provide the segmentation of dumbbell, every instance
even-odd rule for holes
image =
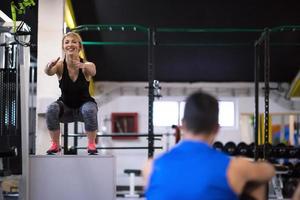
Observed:
[[[289,146],[287,149],[287,157],[290,158],[298,158],[300,155],[300,153],[299,148],[297,148],[293,146]]]
[[[235,143],[233,142],[227,142],[224,147],[224,150],[223,151],[228,154],[231,155],[236,155],[236,152],[237,148]]]
[[[287,148],[285,144],[284,143],[281,143],[277,144],[274,148],[274,152],[273,150],[274,156],[276,156],[278,158],[286,158],[288,156],[287,153]]]
[[[249,157],[252,157],[253,159],[255,152],[255,145],[253,142],[249,144],[248,147]]]
[[[249,152],[249,148],[247,144],[243,142],[240,142],[237,146],[237,150],[236,154],[238,155],[245,156],[250,156]]]
[[[218,141],[216,141],[215,143],[214,141],[213,148],[215,149],[221,152],[222,152],[224,147],[222,143]]]

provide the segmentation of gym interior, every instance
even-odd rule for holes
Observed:
[[[126,200],[145,199],[145,181],[142,171],[148,159],[157,157],[171,150],[185,138],[181,129],[186,97],[199,89],[216,97],[219,103],[219,118],[220,130],[211,147],[231,157],[242,156],[254,162],[263,160],[273,164],[277,172],[266,185],[267,193],[265,199],[292,199],[300,181],[300,127],[300,45],[300,2],[277,2],[245,1],[241,2],[178,0],[157,1],[91,0],[9,0],[0,2],[0,175],[0,200],[77,200],[90,199],[109,200],[122,199]],[[83,122],[75,120],[71,122],[60,123],[60,141],[61,151],[50,156],[46,153],[51,141],[46,124],[47,107],[61,96],[57,76],[47,76],[44,71],[45,67],[52,60],[63,56],[62,39],[67,32],[76,32],[81,36],[83,48],[82,57],[95,64],[97,72],[90,82],[89,92],[97,104],[98,111],[97,115],[98,127],[96,138],[97,155],[88,155],[86,145],[88,141]]]

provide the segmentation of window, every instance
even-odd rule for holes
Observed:
[[[178,102],[174,101],[157,101],[159,102],[154,102],[153,115],[153,122],[154,126],[168,126],[177,125],[179,121],[178,120],[178,114],[179,116],[178,107]]]
[[[179,112],[180,112],[179,118],[180,122],[179,120],[179,125],[182,125],[182,120],[184,115],[185,101],[181,101],[183,102],[179,102],[179,110],[180,108]]]
[[[170,126],[174,124],[180,124],[181,126],[181,121],[183,117],[184,112],[185,102],[183,101],[177,102],[179,101],[157,101],[159,102],[154,102],[153,120],[154,126]],[[235,102],[232,100],[219,100],[219,123],[221,127],[232,128],[236,127],[236,117]]]
[[[221,127],[234,127],[235,125],[235,110],[234,101],[224,101],[220,100],[219,103],[219,123]]]

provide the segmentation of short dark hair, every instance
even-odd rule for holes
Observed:
[[[218,124],[218,117],[219,111],[218,102],[216,98],[200,90],[192,94],[187,98],[184,111],[183,121],[185,124],[186,128],[190,131],[195,134],[199,133],[203,133],[207,134],[214,130]]]

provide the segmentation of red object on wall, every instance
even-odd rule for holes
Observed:
[[[117,139],[128,140],[137,139],[138,129],[138,113],[112,113],[111,116],[111,120],[112,134],[115,134],[115,136],[112,136],[112,139]],[[122,134],[125,135],[132,134],[132,136],[122,136]]]

